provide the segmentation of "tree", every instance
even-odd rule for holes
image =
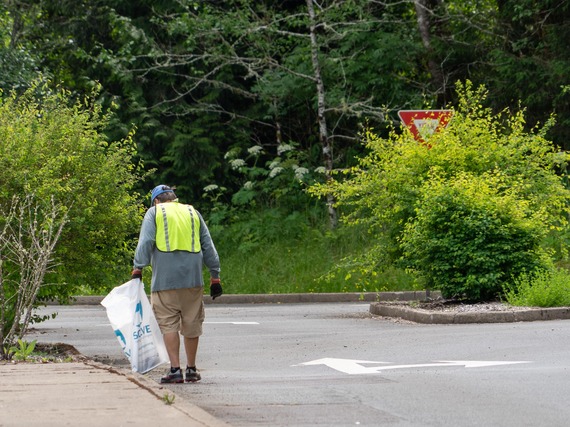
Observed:
[[[394,42],[407,29],[391,24],[395,20],[388,7],[374,6],[365,1],[348,2],[334,1],[318,4],[313,1],[293,1],[279,6],[243,0],[237,0],[220,4],[187,4],[185,10],[175,13],[166,13],[158,18],[169,38],[156,38],[156,49],[145,60],[155,62],[153,66],[140,70],[146,77],[159,72],[177,81],[176,91],[160,103],[161,108],[168,107],[172,114],[194,116],[216,113],[231,126],[238,125],[235,135],[243,135],[240,141],[232,141],[232,146],[251,144],[252,139],[271,156],[282,143],[296,142],[307,151],[317,138],[322,154],[320,162],[329,178],[335,167],[343,167],[356,140],[355,130],[360,122],[383,123],[386,119],[386,99],[402,104],[406,102],[395,88],[407,86],[406,78],[415,79],[410,58],[408,64],[401,50],[393,49]],[[379,69],[388,64],[398,64],[384,74],[362,72],[372,60]],[[333,201],[328,199],[330,224],[337,224]],[[413,56],[415,48],[402,50]],[[381,51],[391,56],[382,58]],[[173,38],[181,42],[172,45]]]
[[[75,97],[91,91],[100,81],[99,101],[106,107],[119,106],[104,132],[113,140],[126,137],[135,126],[138,154],[152,172],[145,185],[160,181],[178,185],[181,198],[200,202],[204,186],[214,183],[227,189],[228,200],[245,185],[222,156],[234,148],[264,147],[263,161],[270,162],[281,144],[295,145],[307,162],[301,166],[311,170],[321,166],[328,170],[350,166],[362,147],[358,143],[358,131],[365,122],[383,136],[387,135],[386,124],[396,120],[397,109],[438,107],[457,102],[451,82],[467,79],[484,84],[491,90],[494,109],[499,110],[522,98],[530,123],[545,122],[554,108],[559,120],[550,130],[554,142],[563,147],[566,140],[569,92],[560,89],[568,69],[565,43],[568,27],[567,2],[549,0],[516,2],[489,0],[426,0],[406,1],[365,0],[308,2],[304,0],[277,2],[242,0],[200,2],[165,0],[160,2],[111,0],[78,3],[68,0],[7,1],[2,5],[10,12],[5,17],[4,43],[17,42],[33,62],[25,70],[39,70],[70,89]],[[19,67],[26,62],[19,58],[6,63],[7,88],[28,79]]]
[[[446,83],[441,66],[436,60],[432,43],[432,30],[433,24],[431,16],[438,7],[442,8],[442,0],[414,0],[415,9],[419,32],[424,49],[425,48],[429,71],[431,76],[431,83],[435,90],[435,93],[439,95],[438,100],[439,105],[444,104],[444,96],[446,92]]]
[[[556,0],[524,1],[498,0],[457,1],[415,0],[418,27],[425,50],[423,60],[431,78],[429,92],[437,95],[439,107],[448,102],[457,103],[451,82],[468,79],[477,84],[483,84],[488,88],[492,107],[497,111],[507,108],[525,108],[529,129],[540,123],[545,123],[553,112],[557,115],[557,122],[549,129],[549,136],[557,146],[567,149],[570,132],[568,92],[562,90],[570,67],[568,52],[566,47],[570,26],[570,7],[568,2]]]
[[[21,29],[25,16],[12,0],[0,4],[0,90],[5,93],[9,93],[12,90],[22,91],[26,89],[31,81],[39,77],[38,64],[37,59],[33,57],[29,44],[26,39],[21,40]]]
[[[496,31],[499,43],[489,53],[490,72],[487,79],[486,84],[492,94],[493,104],[498,108],[503,108],[518,101],[526,109],[529,126],[545,122],[553,112],[557,115],[557,123],[550,130],[549,135],[558,146],[566,150],[570,149],[570,94],[562,88],[568,83],[567,76],[570,71],[570,54],[568,50],[568,40],[570,36],[570,3],[560,0],[520,1],[498,0],[498,27]]]
[[[2,223],[0,232],[0,359],[9,357],[9,350],[16,340],[22,338],[33,321],[43,320],[34,314],[41,288],[47,286],[44,282],[45,275],[53,268],[55,247],[60,237],[67,220],[67,214],[64,208],[55,204],[53,199],[47,202],[38,200],[32,195],[28,195],[23,198],[14,197],[7,212],[0,212]]]

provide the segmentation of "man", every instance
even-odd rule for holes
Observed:
[[[179,203],[173,188],[160,184],[151,191],[151,206],[144,216],[133,264],[132,278],[142,278],[142,269],[149,264],[152,268],[151,293],[151,304],[161,330],[171,364],[170,371],[161,379],[161,383],[197,382],[202,377],[196,368],[196,356],[204,318],[202,270],[204,263],[210,272],[210,294],[213,299],[222,295],[222,289],[219,276],[220,268],[219,258],[208,229],[200,213],[190,205]],[[187,365],[184,379],[180,365],[180,335],[182,335],[187,359]]]

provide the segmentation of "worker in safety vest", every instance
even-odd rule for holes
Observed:
[[[219,277],[220,269],[219,257],[207,227],[200,213],[190,205],[179,203],[173,188],[160,184],[151,191],[151,207],[145,214],[142,224],[133,264],[132,278],[142,278],[142,269],[147,266],[152,266],[151,291],[151,304],[163,336],[171,365],[170,370],[160,381],[163,383],[197,382],[202,377],[196,368],[196,356],[204,319],[203,290],[204,284],[202,270],[204,264],[210,271],[210,295],[214,299],[222,295],[222,288]],[[187,361],[185,376],[183,376],[180,365],[180,334],[183,338]]]

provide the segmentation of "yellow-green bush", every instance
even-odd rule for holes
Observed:
[[[519,274],[522,268],[530,270],[547,262],[550,251],[545,242],[555,242],[565,227],[570,193],[563,183],[560,166],[566,162],[566,153],[561,153],[544,136],[549,124],[540,129],[525,130],[524,112],[494,114],[483,106],[487,95],[485,88],[473,89],[470,83],[458,84],[459,104],[448,127],[429,138],[430,147],[416,142],[409,132],[393,131],[388,138],[380,138],[371,131],[366,134],[367,155],[359,160],[359,165],[346,173],[346,178],[329,184],[312,187],[311,192],[317,196],[332,192],[343,214],[342,221],[349,226],[364,226],[373,245],[355,259],[354,265],[362,272],[378,271],[396,263],[412,269],[421,284],[445,290],[446,294],[475,299],[491,298],[511,276]],[[442,276],[442,271],[457,264],[446,277]],[[466,270],[459,267],[459,263],[473,266]],[[437,267],[432,265],[433,258],[439,259]]]
[[[0,206],[7,210],[14,195],[22,196],[33,194],[37,200],[49,201],[52,197],[69,218],[54,255],[58,263],[47,281],[57,286],[43,286],[40,298],[65,298],[72,295],[77,286],[89,286],[100,289],[109,289],[119,284],[128,275],[132,254],[132,238],[140,226],[143,209],[133,188],[140,178],[140,168],[134,161],[136,146],[131,135],[120,141],[109,141],[103,133],[110,119],[93,96],[77,100],[67,91],[51,87],[47,84],[37,82],[23,94],[4,94],[0,101]]]

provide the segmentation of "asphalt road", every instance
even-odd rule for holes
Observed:
[[[570,417],[568,394],[570,390],[570,320],[497,324],[435,325],[417,324],[370,316],[368,303],[319,303],[307,304],[212,305],[206,307],[206,323],[200,345],[198,366],[204,379],[198,384],[168,385],[175,393],[234,426],[566,426]],[[37,325],[27,339],[36,339],[41,342],[63,342],[74,345],[84,355],[106,363],[128,366],[101,306],[49,306],[43,312],[59,312],[58,318]],[[145,375],[158,381],[165,370],[161,367]]]

